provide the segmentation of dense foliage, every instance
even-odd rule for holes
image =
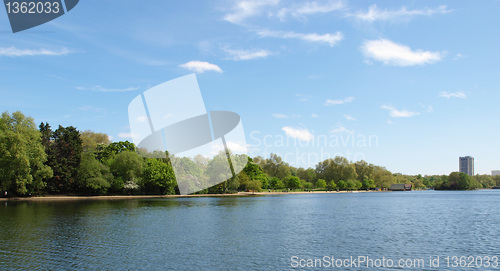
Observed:
[[[227,180],[197,193],[231,193],[239,191],[284,190],[353,190],[388,189],[393,183],[411,183],[414,189],[468,190],[500,186],[500,176],[479,175],[469,176],[463,173],[453,172],[448,175],[437,176],[405,175],[391,172],[384,168],[362,161],[352,162],[343,157],[336,157],[319,162],[315,168],[298,168],[288,165],[278,154],[271,154],[269,158],[258,157],[252,158],[236,155],[232,156],[233,161],[244,159],[249,161],[242,171],[234,177],[226,176],[227,157],[224,152],[209,159],[198,155],[193,159],[172,156],[167,153],[161,158],[146,158],[138,154],[135,145],[127,141],[111,142],[106,134],[89,131],[80,132],[74,127],[59,127],[54,132],[48,123],[41,123],[38,130],[32,118],[26,117],[20,112],[16,112],[11,115],[5,112],[0,117],[0,189],[10,195],[71,194],[78,195],[141,194],[179,194],[172,163],[176,165],[177,175],[197,179],[200,186],[222,179]],[[157,154],[145,157],[160,157]]]

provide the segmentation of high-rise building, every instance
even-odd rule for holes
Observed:
[[[459,172],[462,172],[468,174],[469,176],[473,176],[474,174],[474,158],[470,156],[466,156],[464,157],[460,157],[459,160]]]
[[[492,176],[495,176],[500,175],[500,170],[492,170],[491,173]]]

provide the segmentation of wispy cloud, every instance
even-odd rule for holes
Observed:
[[[356,118],[348,114],[345,114],[344,117],[346,120],[351,121],[356,121]]]
[[[420,104],[426,111],[428,113],[432,113],[434,110],[433,106],[429,105]]]
[[[295,96],[300,100],[298,101],[308,102],[312,99],[310,98],[314,98],[313,97],[309,95],[299,94],[295,94]]]
[[[305,16],[320,13],[328,13],[334,11],[343,9],[345,6],[342,1],[322,1],[320,2],[314,1],[310,2],[307,2],[292,6],[283,8],[278,11],[277,16],[283,21],[286,17],[290,15],[297,18],[301,18]]]
[[[138,87],[131,87],[118,89],[108,88],[103,87],[99,85],[97,85],[88,87],[77,86],[76,89],[81,90],[95,91],[102,92],[122,92],[138,90],[140,88]]]
[[[236,24],[240,24],[250,17],[259,15],[263,13],[267,7],[276,5],[281,1],[277,0],[255,0],[253,1],[238,1],[230,13],[228,13],[224,16],[224,20]]]
[[[449,99],[452,98],[458,98],[465,99],[466,97],[466,96],[465,92],[461,91],[455,92],[441,91],[438,96],[441,97]]]
[[[292,138],[295,138],[304,141],[309,141],[313,140],[314,137],[313,134],[308,131],[308,129],[298,129],[286,126],[281,129],[286,133],[286,135]]]
[[[347,17],[352,17],[362,21],[368,22],[381,21],[389,21],[401,19],[408,19],[415,16],[430,16],[436,14],[444,14],[452,12],[444,5],[434,8],[408,9],[404,6],[397,10],[379,9],[375,4],[369,7],[368,11],[363,11],[352,13],[347,14]]]
[[[315,118],[319,118],[319,115],[313,113],[312,112],[311,117]]]
[[[123,133],[119,133],[118,136],[120,138],[138,138],[139,136],[130,132],[121,132]]]
[[[284,119],[288,118],[290,117],[285,114],[280,113],[276,113],[271,115],[275,118],[282,119]]]
[[[373,40],[365,41],[361,48],[363,53],[366,58],[381,62],[386,65],[399,66],[409,66],[431,64],[441,60],[443,56],[443,54],[439,52],[435,52],[419,50],[412,50],[409,46],[398,44],[386,39],[380,39],[378,40]]]
[[[238,61],[243,60],[248,60],[260,58],[264,58],[273,54],[269,51],[265,50],[241,50],[223,49],[229,56],[230,59]]]
[[[452,60],[458,60],[464,58],[465,56],[460,53],[459,53],[455,55]]]
[[[414,112],[406,110],[399,110],[392,106],[388,105],[382,105],[381,108],[389,111],[389,115],[392,117],[397,118],[408,117],[412,117],[421,114],[418,112]]]
[[[337,127],[331,129],[330,132],[330,133],[334,134],[335,133],[346,133],[353,134],[354,132],[354,130],[350,130],[345,127],[341,124],[338,124]]]
[[[265,30],[261,30],[256,33],[262,37],[271,37],[287,39],[297,39],[309,42],[318,43],[325,43],[332,47],[339,43],[344,38],[342,32],[330,33],[325,34],[309,33],[306,34],[302,33],[291,32],[275,31]]]
[[[240,154],[241,153],[247,153],[252,146],[240,142],[232,141],[227,141],[227,143],[225,147],[223,144],[211,144],[211,149],[210,154],[212,155],[216,155],[220,153],[220,150],[225,148],[226,147],[230,150],[234,153]]]
[[[57,50],[53,50],[41,48],[42,49],[21,49],[14,47],[0,47],[0,56],[14,57],[33,56],[60,56],[69,54],[74,52],[66,48],[62,48]]]
[[[348,97],[342,100],[339,100],[327,99],[324,103],[325,106],[338,105],[352,102],[354,99],[354,97]]]
[[[213,71],[221,73],[223,72],[221,68],[218,66],[214,64],[208,62],[200,61],[189,61],[189,62],[179,65],[179,67],[198,73],[203,73],[207,71]]]

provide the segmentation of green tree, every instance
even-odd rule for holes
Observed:
[[[268,181],[269,185],[272,189],[281,189],[285,188],[285,186],[283,182],[279,178],[275,177],[268,177]]]
[[[328,181],[327,189],[331,190],[335,190],[337,189],[337,185],[333,180],[329,182]]]
[[[374,180],[370,179],[366,179],[366,178],[360,183],[362,183],[362,187],[360,188],[368,190],[371,189],[375,188],[375,184]]]
[[[342,180],[341,180],[337,182],[337,188],[340,190],[347,190],[348,186],[346,182]]]
[[[450,188],[461,190],[466,190],[469,188],[470,180],[467,174],[460,172],[452,172],[451,174],[450,172],[449,178]]]
[[[247,182],[246,187],[247,189],[253,191],[253,192],[257,191],[261,191],[261,182],[258,180],[251,180],[251,179]]]
[[[313,186],[314,185],[310,182],[308,182],[304,180],[303,179],[301,184],[303,188],[307,190],[311,190]]]
[[[272,177],[276,177],[282,180],[291,174],[290,170],[290,166],[282,160],[282,158],[276,154],[271,154],[269,159],[266,159],[264,164],[262,167],[265,173]]]
[[[490,188],[496,185],[496,183],[492,176],[490,175],[477,175],[472,178],[480,185],[478,188]]]
[[[111,143],[104,148],[101,152],[102,152],[102,157],[105,158],[109,157],[115,154],[119,154],[119,153],[128,151],[131,152],[135,152],[135,145],[132,143],[128,141],[118,141],[120,142],[115,142]]]
[[[289,176],[288,180],[287,181],[287,187],[293,190],[301,187],[301,181],[298,177],[294,176]]]
[[[41,131],[44,144],[46,144],[45,149],[48,159],[46,164],[52,168],[53,172],[53,177],[47,180],[47,186],[49,191],[53,193],[65,193],[74,191],[81,159],[82,149],[82,142],[79,131],[72,126],[66,127],[59,126],[59,128],[53,132],[51,132],[50,125],[42,123],[39,127]]]
[[[500,175],[497,175],[493,177],[493,179],[495,182],[495,186],[500,186]]]
[[[389,188],[394,182],[394,177],[392,173],[383,167],[375,166],[374,170],[373,177],[376,187],[385,188]]]
[[[253,180],[243,171],[242,171],[237,175],[240,183],[240,189],[244,191],[260,191],[261,189],[261,182],[258,180]]]
[[[179,187],[180,189],[188,191],[200,191],[199,194],[207,191],[201,191],[199,190],[210,185],[208,183],[209,178],[216,178],[218,175],[223,174],[224,180],[231,177],[231,174],[227,174],[226,170],[221,170],[217,168],[227,168],[227,159],[225,155],[220,154],[218,158],[214,161],[213,159],[208,163],[206,172],[203,171],[191,158],[185,157],[180,158],[170,154],[170,160],[173,166],[176,170],[175,172],[177,180],[186,180],[183,182],[176,183],[180,186],[184,185],[187,187]]]
[[[369,164],[364,160],[360,160],[362,161],[359,161],[354,164],[358,178],[357,179],[362,182],[366,179],[370,179],[373,178],[374,166],[375,165]]]
[[[304,180],[308,182],[315,183],[316,181],[316,173],[314,169],[310,168],[306,169],[302,168],[298,168],[297,170],[297,174],[296,176],[300,178],[302,180]]]
[[[111,172],[115,178],[113,181],[111,188],[116,192],[120,192],[126,185],[129,187],[136,187],[141,181],[141,176],[143,175],[144,163],[143,158],[133,151],[124,151],[115,155],[109,159],[109,163]]]
[[[325,180],[323,179],[318,179],[316,182],[316,187],[320,189],[322,189],[326,187],[326,185],[327,185]]]
[[[348,180],[346,183],[346,190],[351,190],[349,191],[356,190],[357,190],[357,185],[355,181],[353,180]]]
[[[352,180],[357,178],[357,175],[355,165],[349,162],[346,158],[337,156],[333,159],[328,159],[321,162],[316,166],[316,173],[318,178],[325,179],[329,179],[337,182],[340,180]]]
[[[109,137],[107,134],[103,133],[97,133],[90,130],[85,130],[87,131],[81,132],[80,137],[82,141],[82,151],[85,153],[89,152],[90,153],[96,153],[98,150],[99,146],[105,147],[109,145],[110,143]]]
[[[94,154],[90,153],[83,153],[78,173],[78,181],[76,185],[76,191],[86,194],[95,195],[102,195],[106,194],[111,185],[112,179],[113,181],[113,176],[110,171],[109,167],[103,164],[96,159]]]
[[[20,195],[25,195],[31,193],[40,193],[45,186],[44,179],[52,177],[52,170],[43,163],[47,160],[44,148],[42,144],[41,134],[37,129],[32,118],[26,117],[19,111],[11,115],[7,112],[3,113],[0,118],[0,183],[2,190],[14,192]]]
[[[226,181],[227,183],[226,185],[227,189],[231,190],[232,191],[237,191],[240,185],[239,179],[235,176],[233,177],[232,177]]]
[[[260,181],[261,184],[260,187],[265,188],[269,187],[268,186],[268,179],[266,175],[258,164],[254,163],[252,159],[248,157],[248,162],[243,170],[247,175],[250,179]]]
[[[146,193],[151,194],[175,194],[175,188],[176,184],[175,180],[175,176],[172,166],[158,159],[151,158],[147,159],[146,166],[144,170],[144,174],[142,180],[142,184]]]

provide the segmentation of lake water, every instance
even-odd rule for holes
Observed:
[[[250,197],[223,197],[45,202],[0,202],[0,270],[32,270],[36,269],[67,270],[89,269],[96,270],[273,270],[307,269],[307,264],[316,266],[310,269],[338,269],[340,263],[352,270],[405,270],[409,269],[422,270],[499,270],[500,244],[500,190],[462,191],[461,192],[441,191],[370,193],[348,193],[285,195]],[[429,265],[432,261],[440,267]]]

